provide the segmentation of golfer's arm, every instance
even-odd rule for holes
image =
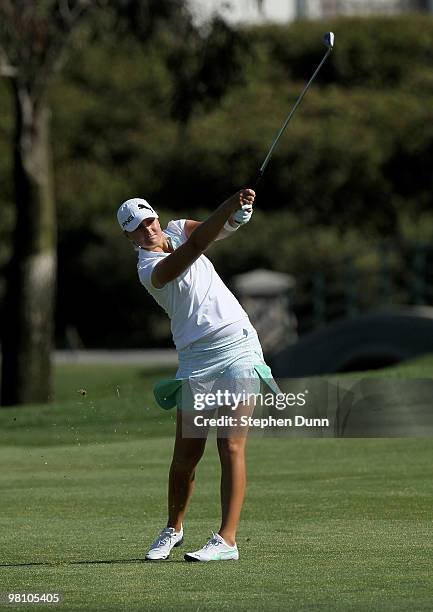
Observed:
[[[224,202],[202,223],[193,230],[188,240],[188,242],[192,243],[196,249],[203,253],[218,236],[223,228],[224,224],[235,211],[241,207],[241,191]]]
[[[207,220],[199,224],[194,228],[186,242],[179,247],[171,254],[155,266],[152,273],[151,280],[154,287],[161,288],[182,274],[210,245],[217,237],[223,228],[223,226],[229,217],[239,206],[239,193],[227,200],[222,204],[209,216]]]
[[[226,238],[233,235],[233,232],[231,232],[227,230],[223,227],[218,235],[215,239],[215,241],[218,241]],[[231,221],[231,217],[230,219],[229,217],[228,222],[234,229],[236,229],[240,226]]]
[[[151,278],[151,281],[154,287],[159,288],[163,288],[165,285],[173,280],[183,273],[201,254],[201,253],[188,241],[177,248],[174,252],[164,259],[154,267]]]
[[[203,223],[199,221],[190,220],[186,220],[184,230],[186,237],[189,238],[191,234],[198,226]],[[215,241],[218,241],[228,237],[229,236],[233,235],[233,232],[227,230],[223,227],[215,239]],[[228,218],[228,222],[235,230],[240,226],[232,220],[232,215]]]

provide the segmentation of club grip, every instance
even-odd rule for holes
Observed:
[[[252,188],[255,189],[258,187],[262,180],[264,174],[262,170],[260,170],[258,174],[252,183]]]

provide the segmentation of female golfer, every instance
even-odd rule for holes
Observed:
[[[138,272],[141,283],[170,317],[172,334],[179,358],[179,368],[173,383],[187,381],[193,398],[198,392],[219,389],[221,393],[240,391],[242,386],[258,383],[260,390],[260,377],[273,379],[270,370],[265,363],[257,334],[241,305],[225,285],[204,253],[214,241],[233,235],[238,228],[250,220],[255,196],[252,189],[244,189],[225,201],[203,222],[188,220],[173,220],[162,232],[157,213],[146,200],[136,198],[123,202],[118,211],[118,220],[122,229],[138,251]],[[194,418],[199,414],[203,417],[215,414],[215,403],[199,413],[185,405],[184,392],[177,394],[177,425],[173,456],[169,474],[167,527],[163,529],[151,546],[146,556],[146,560],[162,560],[168,558],[173,547],[178,546],[183,542],[183,517],[194,486],[195,470],[205,448],[208,426],[193,429]],[[244,497],[246,478],[244,454],[247,428],[230,427],[216,436],[221,468],[221,499],[222,519],[220,528],[200,550],[185,554],[186,561],[236,560],[240,557],[235,538]],[[237,414],[251,415],[254,408],[243,403],[237,409]],[[231,414],[231,408],[224,403],[218,410],[218,414]]]

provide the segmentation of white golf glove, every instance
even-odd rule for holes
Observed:
[[[253,208],[251,204],[244,204],[241,209],[237,210],[233,215],[232,219],[239,225],[243,225],[249,222],[252,216],[253,212]]]

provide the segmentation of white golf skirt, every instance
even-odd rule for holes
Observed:
[[[192,403],[196,394],[219,395],[219,397],[237,396],[260,393],[262,381],[267,384],[274,393],[280,392],[269,367],[265,362],[257,333],[247,317],[222,329],[210,334],[179,351],[179,366],[175,379],[183,381],[182,392],[178,397],[177,406],[186,409],[193,409]],[[216,405],[210,405],[201,409],[214,409]]]

